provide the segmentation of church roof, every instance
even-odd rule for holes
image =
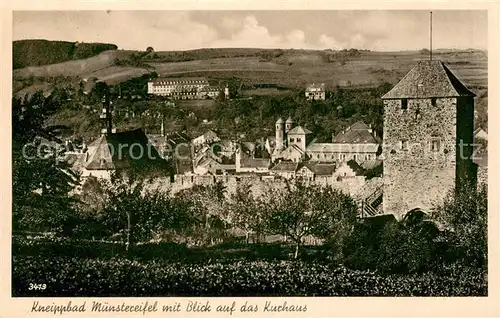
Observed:
[[[164,161],[160,156],[156,148],[150,143],[148,138],[142,129],[128,131],[108,134],[100,137],[88,146],[88,157],[85,161],[85,168],[89,170],[112,170],[129,168],[141,164],[152,165],[155,161],[159,163]]]
[[[300,127],[302,126],[298,126],[290,130],[287,134],[290,135],[302,135],[311,134],[312,132],[306,128]]]
[[[378,144],[381,142],[377,138],[373,136],[370,128],[362,121],[358,121],[348,128],[333,137],[333,143],[361,144]]]
[[[452,72],[447,68],[443,62],[439,61],[419,61],[392,89],[381,98],[384,99],[419,98],[445,97],[475,96],[475,94],[468,90]]]

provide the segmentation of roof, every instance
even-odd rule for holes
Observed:
[[[211,130],[206,131],[204,134],[193,139],[193,142],[196,143],[202,142],[203,143],[209,141],[216,141],[220,140],[216,133]]]
[[[280,124],[284,123],[284,122],[283,118],[280,117],[276,122],[276,124]]]
[[[302,135],[311,134],[312,132],[306,128],[300,127],[302,126],[298,126],[290,130],[287,134],[290,135]]]
[[[286,123],[294,123],[293,119],[289,116],[286,121]]]
[[[240,162],[240,166],[244,168],[269,168],[271,161],[270,159],[260,158],[253,158],[247,155],[242,155],[241,158]]]
[[[367,160],[361,163],[361,167],[366,170],[369,170],[374,168],[382,164],[382,161],[378,159],[374,159],[370,160]]]
[[[127,168],[142,163],[146,163],[149,165],[154,162],[159,163],[165,162],[160,156],[156,148],[150,143],[148,138],[142,129],[134,130],[104,135],[100,137],[89,145],[88,157],[85,163],[86,170],[111,170]],[[151,156],[147,153],[150,152]]]
[[[336,153],[351,153],[368,152],[372,153],[377,152],[379,148],[379,144],[373,143],[365,143],[367,144],[361,143],[358,144],[354,143],[312,143],[306,148],[306,152],[313,152]]]
[[[324,90],[325,88],[325,83],[311,83],[313,84],[308,84],[306,87],[306,89],[320,89]]]
[[[468,90],[452,72],[447,68],[443,62],[434,60],[436,61],[421,61],[415,66],[387,93],[381,99],[421,98],[444,97],[476,96],[475,94]]]
[[[379,144],[379,141],[372,135],[371,130],[365,123],[360,121],[361,122],[357,122],[345,130],[338,134],[333,137],[333,143],[361,144]]]
[[[351,131],[352,130],[370,130],[370,127],[367,125],[362,121],[359,121],[350,126]]]
[[[305,153],[304,152],[300,147],[294,144],[292,144],[283,150],[280,154],[288,153],[292,153],[290,152],[295,151],[301,154]]]
[[[478,127],[474,132],[474,137],[477,138],[482,139],[480,138],[487,139],[488,135],[486,130],[481,127]]]
[[[156,78],[151,80],[150,82],[152,82],[154,86],[165,85],[188,85],[201,84],[208,85],[209,83],[207,79],[203,77],[184,77],[182,78]]]
[[[316,175],[332,175],[336,169],[336,164],[330,163],[318,163],[308,162],[308,163],[301,164],[303,165],[299,169],[306,167]]]
[[[350,160],[346,162],[347,166],[349,166],[356,174],[357,175],[362,175],[364,173],[364,169],[354,160]]]
[[[300,163],[285,161],[281,161],[273,167],[270,170],[274,172],[295,172],[299,164]]]

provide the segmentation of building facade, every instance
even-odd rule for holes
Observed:
[[[325,85],[326,84],[322,83],[317,84],[313,83],[306,86],[305,97],[310,100],[325,100],[326,96]]]
[[[184,78],[157,78],[153,79],[148,82],[148,94],[162,96],[170,97],[174,99],[196,99],[217,98],[223,91],[227,99],[229,96],[229,90],[227,87],[223,90],[221,87],[211,86],[206,78],[202,77],[188,77]]]

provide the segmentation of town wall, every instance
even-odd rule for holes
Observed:
[[[207,175],[202,176],[198,175],[175,175],[173,180],[166,178],[158,178],[151,181],[148,185],[148,189],[152,191],[160,191],[175,194],[183,190],[189,189],[197,185],[204,186],[210,186],[220,182],[225,186],[229,194],[234,192],[240,184],[248,184],[253,194],[257,196],[264,195],[276,190],[283,189],[286,185],[286,179],[275,176],[265,176],[254,174],[247,174],[245,175],[223,175],[219,176]],[[356,177],[339,179],[332,176],[316,176],[315,178],[305,179],[304,182],[311,185],[318,185],[323,187],[330,186],[354,197],[366,183],[365,178],[361,176]]]

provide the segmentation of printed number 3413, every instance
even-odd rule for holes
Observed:
[[[28,289],[31,290],[45,290],[47,286],[45,285],[47,284],[40,284],[30,283]]]

